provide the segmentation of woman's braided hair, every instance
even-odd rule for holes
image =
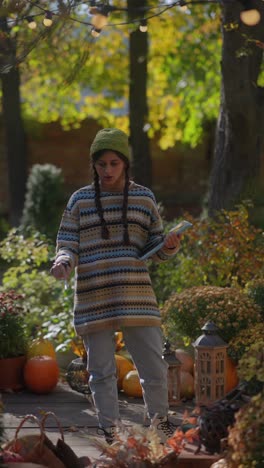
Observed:
[[[106,150],[101,150],[93,155],[92,159],[93,161],[94,182],[95,190],[95,204],[101,223],[101,235],[103,239],[109,239],[109,230],[107,226],[106,222],[104,218],[100,194],[101,190],[100,189],[99,177],[95,168],[94,164]],[[123,199],[122,216],[121,220],[123,225],[123,240],[125,245],[130,245],[130,241],[129,237],[127,216],[128,198],[129,185],[130,181],[129,174],[129,161],[121,153],[114,151],[126,164],[125,173],[125,184],[123,193],[124,195]]]

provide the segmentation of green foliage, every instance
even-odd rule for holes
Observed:
[[[7,234],[10,228],[10,226],[7,220],[3,217],[1,217],[0,220],[0,240],[4,238]]]
[[[49,238],[54,238],[58,229],[59,225],[60,214],[62,210],[62,206],[64,201],[62,170],[51,164],[43,164],[45,165],[35,164],[32,168],[28,178],[24,209],[22,219],[22,226],[27,228],[31,227],[35,230],[47,235]]]
[[[248,404],[243,407],[236,413],[234,426],[229,430],[228,441],[227,466],[231,468],[263,468],[264,450],[264,393],[262,392],[252,398]]]
[[[183,292],[172,294],[169,299],[165,302],[162,312],[163,320],[163,325],[167,336],[170,337],[171,330],[177,330],[178,334],[184,336],[187,345],[201,335],[201,328],[208,320],[213,321],[220,330],[219,334],[227,343],[233,338],[238,335],[240,331],[251,327],[257,322],[261,322],[261,317],[259,307],[255,304],[242,292],[238,289],[234,288],[224,288],[213,286],[203,286],[199,287],[186,288]]]
[[[252,334],[251,338],[254,341],[246,348],[245,352],[239,362],[238,369],[238,374],[240,378],[246,381],[256,380],[260,382],[264,383],[264,335],[262,331],[262,335],[258,339]],[[263,329],[263,322],[262,327]]]
[[[229,342],[229,347],[228,352],[232,359],[236,362],[238,362],[246,352],[247,348],[249,348],[252,343],[252,339],[256,343],[263,340],[264,335],[263,326],[263,320],[257,323],[251,327],[243,330],[235,337]]]
[[[26,350],[27,338],[25,330],[25,315],[26,313],[24,299],[22,295],[17,294],[13,291],[0,293],[0,359],[7,358],[17,357],[25,354]]]
[[[264,282],[263,278],[261,279],[256,279],[251,281],[246,284],[246,288],[245,289],[250,298],[257,304],[260,306],[262,313],[263,321],[264,319]]]
[[[262,231],[249,223],[248,210],[245,205],[241,205],[235,210],[231,211],[221,210],[215,219],[201,219],[197,220],[188,215],[183,216],[194,224],[193,228],[184,235],[181,248],[175,257],[168,262],[159,264],[150,263],[150,271],[158,301],[162,304],[172,292],[179,292],[185,288],[202,285],[212,285],[222,287],[229,287],[234,286],[242,287],[253,278],[263,278],[264,258],[264,237]],[[176,219],[172,224],[176,224]],[[171,228],[171,224],[166,227]]]
[[[40,42],[28,57],[27,66],[23,68],[22,91],[24,113],[27,118],[43,122],[60,121],[65,129],[79,126],[83,120],[91,117],[103,126],[116,126],[128,131],[129,59],[129,34],[139,26],[136,24],[122,28],[114,27],[104,29],[97,41],[93,40],[86,25],[78,24],[66,19],[62,27],[57,27],[47,40]],[[165,149],[174,145],[177,140],[195,146],[201,140],[203,133],[203,122],[216,119],[219,106],[221,41],[220,24],[220,9],[216,6],[195,5],[195,14],[191,15],[178,8],[172,8],[160,16],[152,18],[148,23],[149,38],[148,75],[149,138],[158,135],[161,149]],[[125,15],[111,14],[114,22],[122,21]],[[87,11],[79,11],[78,18],[87,21]],[[126,7],[126,2],[122,0],[121,5]]]
[[[24,294],[24,303],[26,307],[30,312],[25,318],[25,322],[29,335],[33,337],[44,334],[45,338],[53,339],[58,349],[64,350],[68,348],[71,340],[74,335],[72,324],[71,310],[73,301],[73,293],[71,288],[64,292],[62,282],[56,281],[50,274],[50,266],[55,253],[55,249],[43,235],[37,232],[33,233],[27,237],[19,230],[12,229],[6,239],[0,245],[0,254],[10,266],[6,270],[3,277],[3,285],[2,289],[6,291],[13,289]],[[70,283],[72,285],[73,278]]]

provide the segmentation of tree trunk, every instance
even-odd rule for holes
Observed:
[[[260,155],[263,150],[264,134],[264,89],[256,84],[260,73],[263,56],[263,49],[257,46],[256,40],[264,41],[264,9],[261,0],[257,0],[256,4],[262,15],[261,23],[254,27],[240,26],[234,30],[231,25],[239,21],[239,15],[243,5],[239,2],[230,4],[223,1],[223,39],[221,68],[222,78],[221,100],[219,117],[216,132],[214,159],[210,184],[208,211],[211,216],[221,209],[232,209],[238,203],[246,199],[254,199],[254,189],[260,165]]]
[[[19,68],[13,67],[7,72],[0,75],[2,84],[2,98],[3,120],[5,135],[5,146],[7,149],[8,173],[9,195],[9,220],[12,226],[18,226],[22,213],[24,202],[27,171],[26,158],[26,138],[21,113],[20,88]],[[9,53],[15,54],[13,46],[9,42]],[[6,25],[2,17],[1,28],[3,31]]]
[[[129,46],[130,61],[129,90],[129,104],[130,126],[130,142],[132,151],[133,165],[133,172],[136,181],[151,188],[152,180],[152,168],[149,141],[146,126],[148,119],[147,90],[147,71],[148,49],[148,33],[142,33],[138,28],[130,33]],[[128,16],[131,21],[140,16],[134,12],[136,8],[144,8],[147,4],[147,0],[128,0]]]

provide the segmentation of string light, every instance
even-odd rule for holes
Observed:
[[[140,22],[139,30],[144,33],[147,32],[148,28],[147,25],[147,21],[144,17]]]
[[[50,27],[53,23],[52,16],[53,16],[51,11],[46,11],[45,16],[43,20],[43,24],[47,27]]]
[[[27,19],[29,29],[33,30],[36,29],[37,25],[37,24],[33,17],[32,16],[28,16],[27,18],[26,16],[26,21]]]
[[[242,10],[240,14],[240,18],[243,23],[248,26],[254,26],[258,24],[260,22],[261,18],[260,12],[256,9],[255,9],[253,5],[252,0],[239,0],[239,1],[242,5]]]
[[[103,28],[107,25],[108,21],[109,8],[107,7],[102,6],[101,8],[94,6],[92,6],[89,11],[89,12],[92,16],[92,20],[91,22],[93,26],[91,33],[93,37],[98,37],[100,34]]]
[[[257,25],[260,21],[261,20],[261,16],[258,10],[254,9],[249,9],[242,11],[240,14],[240,18],[243,23],[248,26],[253,26]]]
[[[106,1],[100,2],[93,0],[88,1],[89,7],[89,12],[92,17],[91,22],[85,21],[77,17],[71,16],[70,11],[74,11],[75,8],[87,2],[84,0],[74,0],[66,14],[68,20],[81,24],[92,26],[91,33],[94,37],[98,37],[105,26],[112,27],[138,23],[140,31],[147,32],[147,22],[153,18],[161,15],[165,12],[174,7],[179,7],[182,11],[186,11],[190,6],[194,6],[200,4],[222,4],[225,0],[178,0],[170,3],[166,2],[155,6],[147,6],[134,8],[134,18],[118,23],[108,23],[109,13],[118,12],[124,12],[129,13],[129,7],[118,7],[111,5]],[[29,16],[17,18],[16,24],[23,20],[27,20],[29,29],[36,29],[37,24],[34,18],[44,14],[43,24],[49,28],[53,23],[53,16],[61,16],[60,9],[52,11],[45,9],[32,0],[26,0],[26,2],[39,9],[41,13]],[[250,7],[250,0],[239,0],[243,5],[243,10],[240,15],[241,22],[249,26],[253,26],[259,23],[261,19],[260,12],[256,9]],[[232,2],[237,0],[226,0]],[[137,13],[139,18],[135,17]]]
[[[188,9],[188,7],[185,0],[181,0],[179,1],[179,5],[181,9],[181,11],[182,11],[186,12]]]
[[[91,35],[95,38],[99,37],[101,32],[101,30],[99,30],[93,27],[91,31]]]

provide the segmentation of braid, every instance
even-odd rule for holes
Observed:
[[[99,178],[96,170],[93,166],[94,174],[95,196],[95,203],[101,223],[101,234],[103,239],[109,239],[109,231],[107,227],[106,222],[104,218],[103,213],[101,202],[100,193],[100,189]]]
[[[126,167],[125,176],[124,196],[123,200],[122,217],[122,221],[124,229],[123,236],[124,244],[126,245],[130,245],[130,242],[128,228],[127,214],[128,200],[129,179],[129,167]]]

